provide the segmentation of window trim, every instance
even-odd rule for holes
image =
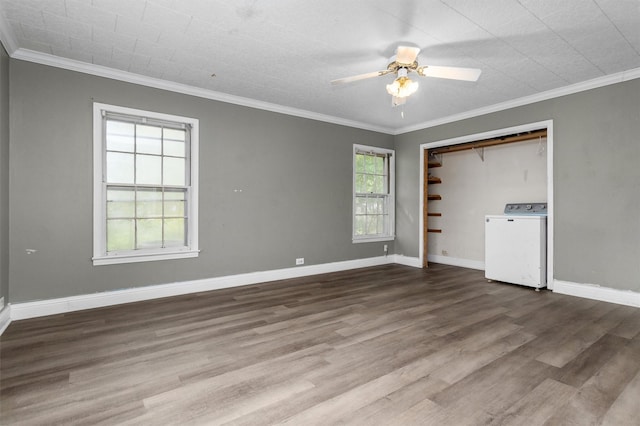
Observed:
[[[198,206],[199,120],[194,118],[173,115],[94,102],[93,107],[93,253],[92,261],[94,266],[103,265],[153,261],[198,257],[199,253],[198,242]],[[187,248],[144,249],[133,252],[106,254],[106,184],[103,179],[105,160],[103,117],[104,112],[111,114],[119,114],[176,123],[183,123],[191,126],[189,151],[190,173],[190,184],[187,191],[189,214],[187,224]]]
[[[395,240],[395,150],[358,144],[354,144],[352,156],[352,244]],[[361,236],[355,234],[356,225],[355,221],[356,211],[356,154],[359,152],[370,152],[376,154],[380,154],[388,156],[389,192],[387,196],[388,210],[388,234],[381,236]]]

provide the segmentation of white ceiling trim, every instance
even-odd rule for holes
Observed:
[[[491,113],[505,110],[538,102],[572,94],[626,81],[640,78],[640,68],[634,69],[604,76],[578,83],[554,89],[528,96],[484,107],[422,123],[397,129],[394,134],[397,135],[433,127],[440,125],[463,120]]]
[[[425,122],[412,126],[395,129],[383,127],[285,106],[227,94],[210,90],[150,77],[93,64],[86,63],[26,49],[21,48],[9,53],[12,58],[69,70],[159,89],[273,112],[387,134],[398,135],[505,110],[576,93],[630,80],[640,78],[640,68],[625,71],[558,88],[516,99]],[[13,36],[5,31],[6,26],[0,22],[0,37],[3,43],[11,45]]]
[[[349,31],[350,19],[326,12],[345,33],[328,33],[316,15],[324,10],[320,7],[291,8],[288,3],[274,7],[241,7],[233,3],[212,5],[187,2],[133,0],[109,2],[82,2],[30,0],[0,0],[0,37],[10,57],[201,98],[387,134],[396,135],[538,102],[639,77],[640,57],[635,29],[640,16],[629,2],[604,1],[599,5],[576,0],[569,0],[556,7],[539,7],[528,2],[506,1],[502,7],[485,7],[477,2],[433,1],[430,8],[412,1],[403,2],[408,15],[399,14],[383,0],[372,0],[365,9],[354,6],[348,12],[361,13],[357,31]],[[483,69],[486,74],[471,91],[458,84],[434,86],[433,96],[419,95],[411,108],[422,113],[404,118],[381,100],[383,92],[369,90],[365,83],[332,94],[322,80],[329,82],[341,68],[356,74],[364,64],[380,60],[381,44],[396,38],[421,40],[436,58]],[[314,69],[315,83],[300,79],[288,80],[288,66],[276,59],[281,55],[295,55],[298,68]],[[204,69],[235,66],[243,71],[228,74],[213,87]],[[387,38],[379,32],[379,22],[388,22],[390,29]],[[213,37],[220,45],[205,44],[206,54],[198,46]],[[197,18],[206,11],[209,21]]]
[[[322,114],[309,111],[227,94],[210,90],[150,77],[102,66],[69,59],[26,49],[18,48],[11,56],[12,58],[102,77],[193,96],[228,103],[294,116],[324,122],[389,134],[395,134],[393,129]]]

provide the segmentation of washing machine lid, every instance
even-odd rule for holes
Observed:
[[[507,215],[524,215],[547,216],[547,203],[536,202],[534,203],[508,203],[505,205],[504,214]]]

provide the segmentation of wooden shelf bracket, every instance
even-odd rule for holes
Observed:
[[[482,162],[484,162],[484,147],[477,148],[475,147],[470,148],[479,156]]]
[[[540,156],[544,155],[546,148],[545,150],[545,145],[543,145],[542,140],[542,136],[539,136],[538,139],[538,150],[537,152],[539,156]]]
[[[442,153],[437,153],[433,151],[429,153],[430,156],[435,162],[440,164],[441,166],[442,164],[442,160],[443,158]]]

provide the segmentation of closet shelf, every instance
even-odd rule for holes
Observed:
[[[442,230],[440,229],[427,229],[427,232],[432,233],[442,233]]]
[[[440,162],[428,162],[428,168],[435,168],[442,167],[442,163]]]
[[[442,215],[442,213],[430,212],[429,213],[428,211],[427,216],[436,217],[441,217]]]

